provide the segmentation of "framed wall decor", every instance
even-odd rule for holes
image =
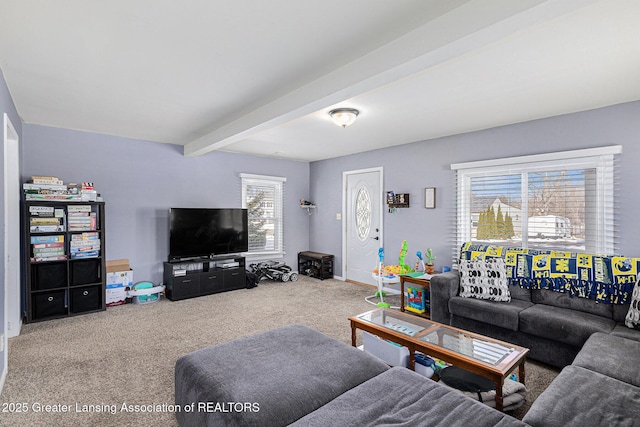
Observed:
[[[435,187],[427,187],[429,188],[425,188],[425,208],[429,209],[433,209],[436,208],[436,191]]]

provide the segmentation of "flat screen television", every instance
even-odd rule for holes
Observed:
[[[170,208],[169,244],[169,262],[228,254],[235,254],[248,251],[248,218],[246,209],[234,208]]]

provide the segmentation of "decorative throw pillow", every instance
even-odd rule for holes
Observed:
[[[460,277],[460,296],[497,301],[508,302],[511,300],[506,273],[506,267],[504,258],[487,258],[483,260],[460,260],[459,265]]]
[[[639,278],[633,289],[630,305],[628,312],[625,319],[625,325],[630,328],[640,328],[640,278]]]

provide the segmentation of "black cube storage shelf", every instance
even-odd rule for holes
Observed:
[[[312,277],[318,278],[322,280],[326,279],[333,278],[333,267],[334,255],[308,251],[298,253],[298,269],[299,273]]]
[[[25,239],[24,245],[25,287],[23,294],[25,300],[24,309],[24,318],[27,323],[35,322],[105,310],[106,269],[105,254],[105,202],[69,202],[56,200],[24,201],[22,214]],[[35,218],[56,218],[55,225],[48,225],[38,228],[34,227]],[[83,253],[78,254],[75,245],[95,247],[95,252],[85,258]],[[89,226],[77,227],[78,216],[84,217]],[[52,209],[55,213],[53,217],[39,214],[42,210]],[[47,256],[48,250],[58,254],[59,259],[53,256]],[[82,240],[83,243],[74,243],[72,258],[72,241]],[[77,213],[83,209],[87,215]],[[53,230],[45,227],[58,228]],[[70,216],[74,218],[69,222]]]

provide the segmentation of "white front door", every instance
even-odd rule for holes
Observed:
[[[364,283],[372,284],[376,283],[372,276],[373,270],[378,266],[378,251],[382,244],[382,168],[369,169],[346,172],[344,173],[345,189],[345,226],[343,240],[343,275],[347,280]]]

